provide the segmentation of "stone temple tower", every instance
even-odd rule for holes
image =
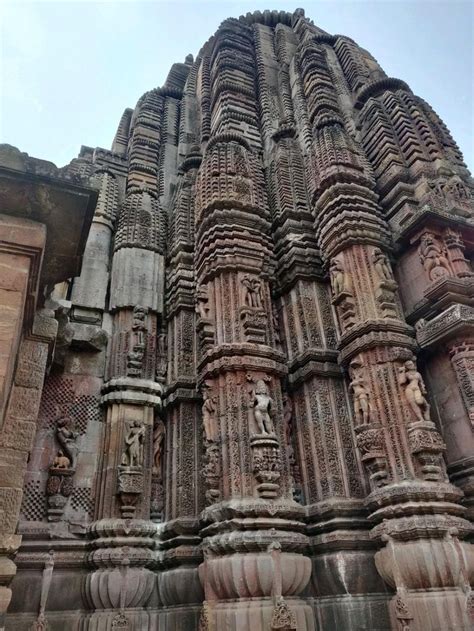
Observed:
[[[0,487],[2,509],[11,513],[11,544],[4,546],[1,584],[13,593],[5,620],[7,630],[94,631],[362,631],[467,631],[474,626],[474,553],[469,541],[474,513],[474,277],[469,258],[474,249],[474,184],[451,134],[435,112],[400,79],[388,77],[372,56],[347,36],[327,34],[298,10],[293,13],[264,11],[224,21],[198,54],[172,66],[165,84],[146,93],[122,115],[111,150],[86,148],[61,172],[64,177],[80,177],[99,192],[79,275],[54,289],[45,303],[59,326],[55,345],[50,344],[41,400],[30,424],[31,443],[18,470],[24,490],[17,514]]]

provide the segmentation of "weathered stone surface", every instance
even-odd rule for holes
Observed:
[[[264,11],[224,21],[197,56],[173,65],[163,87],[150,90],[122,115],[111,150],[87,147],[61,171],[7,147],[2,150],[10,166],[0,169],[0,189],[15,167],[22,172],[5,224],[19,240],[19,199],[26,199],[25,218],[41,223],[41,191],[45,178],[63,177],[62,200],[87,181],[99,191],[81,274],[66,288],[56,287],[53,299],[36,318],[31,338],[21,340],[21,322],[10,322],[6,311],[23,314],[33,276],[38,287],[39,263],[15,251],[0,252],[0,352],[0,378],[13,382],[0,441],[6,453],[0,477],[4,527],[13,534],[16,524],[24,539],[17,555],[18,571],[8,565],[11,549],[0,550],[7,564],[0,595],[6,603],[14,591],[6,628],[22,630],[48,623],[52,629],[196,631],[341,630],[429,631],[472,628],[474,556],[470,543],[474,505],[474,462],[473,203],[474,184],[444,123],[402,80],[388,77],[369,53],[348,38],[323,31],[298,11]],[[86,233],[76,231],[88,192],[82,188],[83,203],[76,199],[76,215],[55,250],[48,238],[37,246],[56,256],[40,273],[54,283],[59,269],[73,277]],[[51,357],[56,320],[59,324],[53,367],[43,384],[44,370]],[[54,218],[59,197],[54,192],[46,205]]]

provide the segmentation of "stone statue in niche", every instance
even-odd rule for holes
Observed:
[[[370,424],[371,417],[371,408],[369,391],[361,367],[356,368],[352,368],[352,379],[350,383],[350,389],[353,393],[353,399],[354,413],[357,427]]]
[[[162,381],[166,378],[167,368],[167,337],[166,333],[160,333],[157,337],[157,354],[156,377],[157,381]]]
[[[285,431],[286,444],[291,445],[292,434],[293,430],[293,408],[291,400],[288,394],[284,393],[283,396],[283,419]]]
[[[392,281],[393,279],[392,273],[390,265],[386,256],[379,248],[375,248],[373,253],[373,257],[372,259],[375,270],[380,280],[385,281]]]
[[[161,477],[163,446],[166,431],[165,426],[161,418],[157,417],[154,425],[153,436],[153,468],[155,474]]]
[[[400,385],[404,387],[405,396],[410,407],[418,421],[430,421],[430,407],[425,397],[426,389],[421,375],[417,370],[414,360],[407,360],[399,369],[399,375],[398,380]]]
[[[331,286],[333,298],[332,303],[338,307],[337,310],[340,323],[343,332],[355,325],[356,321],[355,317],[356,313],[354,298],[351,291],[351,278],[349,273],[345,271],[344,262],[340,259],[335,258],[331,260],[329,272],[330,272]]]
[[[147,309],[137,305],[133,310],[133,317],[132,328],[130,336],[129,352],[127,354],[127,375],[137,377],[141,375],[146,346],[146,333],[147,329],[146,324]]]
[[[215,442],[217,438],[217,426],[216,419],[217,405],[216,407],[217,397],[212,395],[211,387],[207,384],[204,384],[203,391],[202,419],[205,438],[206,441],[211,442]]]
[[[349,291],[349,285],[350,285],[348,276],[345,271],[343,261],[339,259],[333,258],[330,264],[330,274],[332,291],[335,298],[344,293]]]
[[[71,421],[67,418],[62,418],[57,421],[56,438],[61,448],[52,463],[49,469],[49,475],[46,488],[48,506],[47,510],[48,516],[48,521],[55,522],[60,520],[67,502],[73,491],[74,486],[73,479],[76,470],[78,447],[76,443],[78,437],[78,433],[71,429]]]
[[[420,259],[422,263],[430,281],[435,281],[450,275],[450,269],[449,262],[443,248],[439,244],[434,234],[430,232],[426,232],[422,235],[419,250]]]
[[[76,443],[78,437],[78,433],[70,428],[70,419],[66,418],[62,418],[58,420],[56,432],[56,437],[58,442],[62,449],[61,454],[69,460],[69,467],[61,467],[64,468],[68,468],[75,469],[77,457],[78,447]]]
[[[196,311],[201,319],[205,320],[209,320],[209,314],[210,310],[208,290],[207,291],[207,286],[200,286],[197,291],[196,298]]]
[[[378,286],[376,290],[377,301],[382,311],[383,318],[394,318],[398,317],[397,307],[395,301],[395,292],[397,285],[393,277],[392,271],[387,257],[380,248],[375,248],[373,252],[372,259],[373,266],[378,278]]]
[[[144,444],[145,428],[141,422],[137,420],[130,425],[125,437],[125,447],[123,453],[121,462],[122,466],[131,467],[139,467],[143,466]]]
[[[242,283],[244,287],[244,305],[253,309],[262,309],[262,287],[260,279],[256,277],[252,277],[246,274],[242,279]]]
[[[135,306],[133,312],[133,316],[132,329],[136,334],[136,342],[139,344],[144,345],[145,343],[146,321],[147,311],[144,307],[139,306]]]
[[[282,345],[281,344],[280,326],[279,321],[278,315],[276,310],[273,305],[272,308],[272,322],[274,331],[274,335],[275,345],[278,350],[280,350]]]
[[[274,432],[273,422],[270,416],[270,410],[273,402],[272,402],[267,385],[263,379],[258,380],[252,392],[252,406],[255,420],[259,434],[273,434]]]
[[[214,443],[208,443],[205,455],[205,463],[202,471],[206,486],[207,487],[205,495],[206,501],[206,505],[210,505],[220,500],[220,491],[219,489],[221,473],[220,458],[220,453],[218,445]]]

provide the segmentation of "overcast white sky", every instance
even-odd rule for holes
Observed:
[[[61,167],[77,155],[81,145],[110,147],[121,113],[125,107],[133,107],[142,93],[163,83],[172,62],[183,61],[187,53],[196,53],[224,19],[258,9],[281,9],[293,11],[298,5],[276,0],[231,2],[211,1],[110,0],[104,2],[63,0],[47,1],[0,0],[0,142],[8,142],[36,157],[51,160]],[[473,3],[468,0],[376,0],[364,1],[315,0],[301,3],[310,19],[328,32],[348,35],[370,51],[389,75],[403,79],[441,115],[463,151],[467,165],[474,169],[473,52]]]

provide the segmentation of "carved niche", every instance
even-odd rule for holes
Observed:
[[[398,318],[398,313],[395,296],[398,285],[394,279],[389,261],[386,255],[378,248],[374,248],[372,256],[372,264],[376,274],[377,278],[376,299],[382,312],[383,318]]]
[[[456,340],[451,343],[449,347],[449,354],[452,365],[454,369],[460,390],[473,430],[474,430],[474,339],[468,339],[466,340]]]
[[[430,407],[428,402],[425,397],[426,393],[426,388],[421,375],[417,370],[414,360],[410,359],[404,362],[399,368],[398,375],[398,382],[403,389],[406,401],[416,421],[425,422],[431,421],[430,414]]]
[[[121,505],[121,511],[123,518],[134,518],[137,502],[144,490],[144,474],[143,470],[144,458],[145,428],[142,422],[136,420],[131,422],[126,422],[124,437],[124,443],[118,475],[118,494]]]
[[[360,357],[356,357],[351,363],[349,369],[351,380],[349,386],[353,396],[353,405],[357,446],[364,466],[369,477],[370,484],[373,489],[385,486],[389,481],[389,475],[384,430],[378,420],[376,412],[372,403],[372,395],[370,382],[363,361]]]
[[[201,351],[204,352],[213,346],[215,342],[215,328],[211,310],[211,307],[208,286],[204,284],[197,287],[196,298],[196,312],[198,317],[197,322],[197,333]]]
[[[473,212],[472,205],[472,191],[463,181],[459,176],[453,174],[448,177],[440,177],[433,181],[427,182],[427,193],[423,198],[423,202],[430,204],[436,209],[446,212],[465,217],[471,217]]]
[[[266,340],[266,332],[268,324],[267,319],[267,315],[264,306],[262,281],[259,277],[249,274],[245,274],[241,279],[241,298],[240,317],[242,322],[244,335],[247,342],[258,344],[264,344]]]
[[[335,305],[341,327],[343,333],[356,324],[356,309],[355,302],[352,290],[352,279],[350,274],[345,268],[344,260],[340,257],[331,260],[329,269],[332,293],[332,303]]]
[[[407,432],[410,449],[414,459],[416,474],[423,479],[431,481],[439,481],[444,480],[446,476],[444,463],[442,455],[446,447],[434,424],[431,420],[429,403],[426,398],[426,388],[422,376],[418,371],[414,359],[408,359],[399,367],[398,380],[403,390],[405,400],[412,417],[407,428]]]
[[[60,447],[49,469],[49,473],[46,490],[48,509],[47,508],[48,521],[60,521],[68,500],[72,494],[74,487],[73,477],[76,471],[78,447],[77,442],[79,434],[73,428],[73,421],[69,418],[64,417],[58,420],[56,430],[56,439]]]
[[[167,367],[167,334],[163,331],[157,335],[156,367],[156,381],[162,383],[166,383]]]
[[[163,420],[157,414],[155,421],[153,431],[153,464],[151,490],[151,519],[155,521],[161,521],[164,504],[163,469],[163,449],[166,430]]]
[[[205,492],[206,505],[210,505],[221,500],[220,484],[221,472],[221,456],[219,436],[219,430],[217,420],[217,397],[214,393],[212,384],[206,381],[202,387],[203,400],[202,411],[203,438],[205,451],[204,456],[203,477],[205,481],[206,493]]]
[[[290,482],[292,490],[293,498],[297,503],[303,503],[301,472],[296,457],[294,446],[293,406],[291,398],[288,393],[283,393],[283,418],[286,442],[286,447],[288,455],[290,468]]]
[[[421,234],[420,244],[418,249],[420,260],[423,266],[427,276],[430,282],[434,282],[446,277],[451,276],[452,272],[448,258],[446,248],[439,240],[433,232],[428,231]]]
[[[279,442],[275,434],[272,413],[273,402],[267,385],[270,380],[268,376],[258,377],[248,374],[247,379],[251,384],[249,392],[249,407],[251,411],[254,430],[251,434],[250,443],[252,453],[253,473],[258,484],[256,488],[259,496],[268,499],[277,497],[280,492],[279,480],[281,476],[282,464]]]
[[[129,349],[127,355],[127,376],[141,377],[146,348],[147,338],[147,330],[146,321],[148,310],[140,306],[135,306],[133,310],[133,320],[130,335]]]

